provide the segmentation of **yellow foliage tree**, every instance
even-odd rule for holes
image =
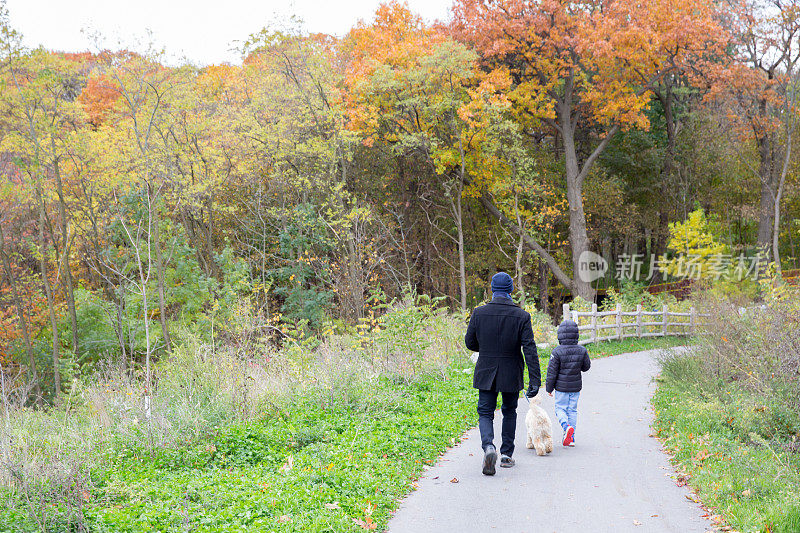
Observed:
[[[725,244],[716,241],[710,230],[708,221],[703,210],[700,208],[690,213],[686,221],[669,224],[670,238],[668,245],[668,250],[674,256],[670,258],[662,257],[660,263],[660,270],[664,273],[680,278],[709,279],[719,276],[725,268],[724,260],[727,256],[728,250]]]

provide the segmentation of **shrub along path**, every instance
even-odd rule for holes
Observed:
[[[678,486],[670,476],[673,472],[658,440],[649,436],[652,411],[649,401],[653,391],[652,377],[657,373],[656,350],[594,360],[591,372],[584,375],[584,387],[580,401],[576,448],[563,448],[558,440],[552,455],[541,457],[524,447],[526,402],[520,399],[515,453],[516,465],[513,469],[498,468],[495,477],[483,476],[480,471],[482,454],[477,429],[470,430],[461,444],[449,451],[419,482],[419,488],[404,501],[389,524],[389,533],[444,532],[478,532],[495,531],[523,533],[576,532],[702,532],[712,529],[700,506],[689,500],[689,490]],[[556,440],[561,432],[553,411],[553,399],[542,391],[542,404],[553,421]],[[501,414],[497,412],[495,418],[496,444],[499,448]]]

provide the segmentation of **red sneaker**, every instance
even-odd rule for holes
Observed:
[[[572,426],[568,426],[564,434],[562,445],[566,447],[571,445],[573,441],[574,428]]]

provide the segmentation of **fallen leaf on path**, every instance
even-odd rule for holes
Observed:
[[[642,524],[641,522],[637,520],[633,520],[633,524],[636,526],[641,526]]]
[[[459,481],[457,477],[455,477],[450,480],[451,483],[458,483]]]

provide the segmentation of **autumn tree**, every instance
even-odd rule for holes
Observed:
[[[8,363],[13,341],[17,339],[11,333],[12,329],[18,329],[28,360],[27,370],[37,403],[42,403],[42,392],[37,367],[33,343],[35,320],[31,320],[32,316],[37,314],[31,305],[26,305],[23,296],[25,289],[29,289],[33,283],[25,283],[22,269],[13,265],[11,259],[11,254],[6,243],[6,236],[3,227],[8,225],[10,217],[7,207],[9,199],[13,199],[14,195],[9,192],[9,187],[1,187],[0,192],[0,269],[0,277],[9,290],[0,290],[0,301],[10,300],[16,317],[16,325],[12,325],[11,306],[7,306],[8,314],[0,312],[0,323],[4,332],[0,341],[0,345],[5,344],[6,348],[5,353],[0,353],[0,363]]]
[[[649,126],[642,111],[650,99],[649,89],[695,49],[705,47],[716,31],[711,3],[665,1],[644,3],[591,1],[581,2],[508,0],[495,2],[480,0],[458,0],[454,7],[453,32],[481,52],[486,68],[508,71],[513,81],[509,94],[519,121],[533,129],[546,124],[560,140],[564,156],[573,275],[571,279],[553,270],[557,277],[577,295],[592,299],[594,292],[591,286],[578,275],[581,254],[590,248],[583,202],[583,186],[597,159],[620,129]]]
[[[470,111],[466,109],[472,98],[471,89],[478,85],[477,57],[473,52],[434,29],[426,26],[420,17],[411,13],[406,6],[395,3],[382,5],[377,11],[373,22],[360,24],[350,32],[344,44],[345,53],[348,59],[347,70],[349,126],[360,133],[366,146],[382,143],[397,157],[419,156],[426,161],[432,174],[438,182],[436,189],[445,194],[447,209],[455,227],[455,235],[437,225],[428,212],[432,225],[455,244],[458,257],[460,303],[462,310],[467,306],[466,267],[463,210],[465,180],[475,163],[475,149],[480,143],[480,129],[475,121],[469,120]]]
[[[173,91],[184,81],[172,71],[164,67],[153,57],[136,54],[117,55],[105,53],[101,73],[113,81],[119,93],[115,129],[105,131],[107,143],[103,147],[106,158],[106,171],[121,172],[126,175],[123,183],[129,179],[140,185],[145,201],[148,219],[144,236],[147,241],[148,265],[150,260],[149,252],[153,250],[158,304],[158,314],[163,342],[168,352],[172,348],[168,322],[165,291],[165,261],[161,238],[161,213],[167,168],[164,151],[158,142],[158,129],[167,121],[167,107]],[[146,283],[140,280],[143,291]],[[104,150],[111,147],[111,153]]]
[[[780,223],[780,205],[783,188],[791,158],[792,138],[796,120],[798,65],[800,58],[800,3],[796,0],[747,0],[733,5],[728,21],[733,38],[729,53],[731,61],[711,73],[715,83],[711,96],[728,105],[730,122],[739,126],[744,138],[753,140],[758,157],[758,167],[752,169],[760,182],[758,217],[757,244],[763,251],[772,247],[776,263],[780,263],[776,239]]]
[[[12,101],[10,108],[16,126],[4,141],[3,148],[16,155],[15,164],[26,177],[24,184],[19,190],[20,198],[32,198],[37,208],[38,249],[36,253],[50,313],[55,392],[60,393],[60,354],[57,309],[59,287],[51,282],[51,261],[54,265],[55,280],[63,280],[63,298],[66,302],[71,324],[73,353],[77,354],[79,345],[71,260],[74,229],[65,191],[66,173],[69,148],[83,119],[81,107],[74,102],[80,90],[80,80],[75,61],[63,55],[49,53],[41,49],[28,52],[17,48],[8,58],[8,72],[4,80]]]
[[[345,114],[341,72],[336,59],[336,40],[326,35],[308,34],[297,29],[282,33],[266,29],[250,37],[246,45],[246,57],[240,73],[224,81],[223,88],[241,94],[231,120],[243,132],[247,156],[242,163],[241,184],[249,193],[237,207],[241,237],[264,285],[270,283],[285,309],[306,305],[312,310],[330,300],[330,293],[334,293],[343,316],[356,320],[364,316],[366,297],[382,255],[377,249],[381,240],[373,209],[354,193],[356,163],[354,157],[355,135],[345,128]],[[269,267],[268,257],[273,257],[273,268]],[[287,282],[293,284],[296,290],[286,287]],[[288,295],[296,302],[290,305]]]

